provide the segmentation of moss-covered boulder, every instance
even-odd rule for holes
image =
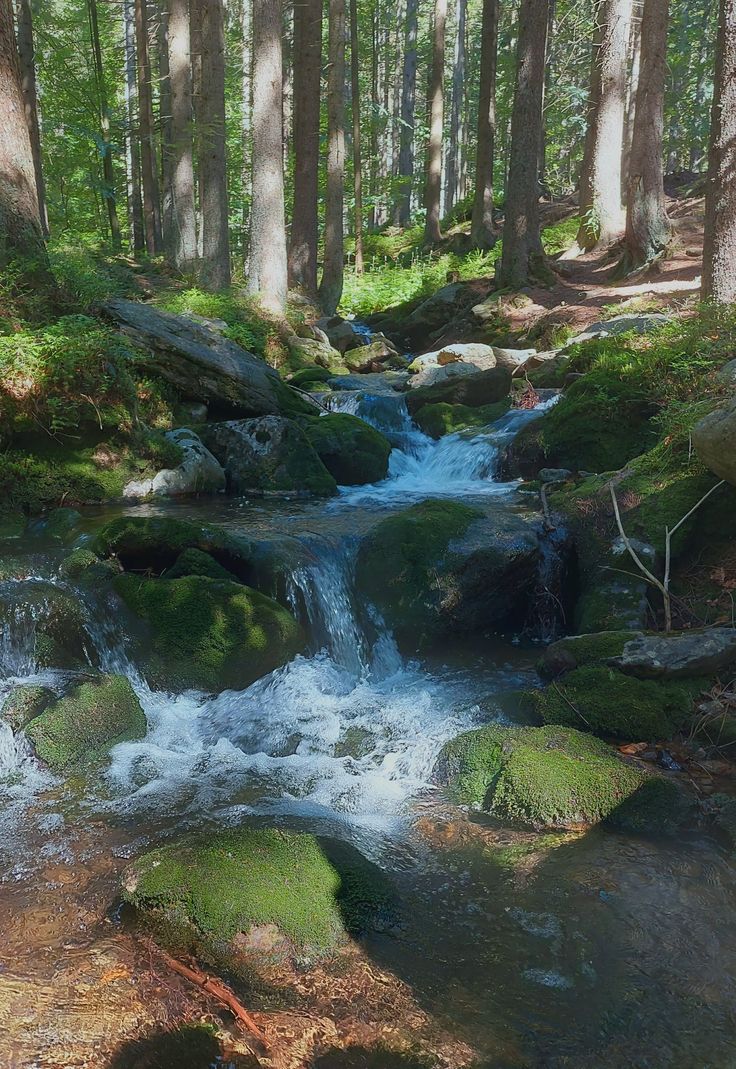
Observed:
[[[74,549],[61,563],[59,567],[60,573],[63,577],[87,584],[108,579],[119,572],[120,566],[115,560],[103,560],[87,546]]]
[[[538,670],[544,678],[555,678],[578,667],[603,664],[613,658],[621,656],[625,646],[636,634],[630,631],[604,631],[596,633],[568,636],[553,643],[546,648],[538,664]]]
[[[22,685],[13,688],[4,700],[0,709],[0,718],[10,725],[13,732],[18,732],[24,729],[30,721],[41,714],[45,708],[55,700],[55,695],[49,688],[39,685]]]
[[[384,922],[391,909],[391,889],[381,872],[348,845],[290,831],[247,827],[173,844],[144,855],[127,869],[122,880],[123,898],[136,909],[139,922],[175,953],[189,953],[231,975],[245,980],[284,963],[303,963],[330,956],[355,935]]]
[[[434,439],[438,439],[447,434],[486,427],[502,417],[510,408],[510,398],[505,398],[493,404],[476,407],[460,404],[437,403],[424,405],[415,414],[414,421],[423,432]]]
[[[507,728],[490,725],[461,735],[444,746],[434,775],[438,783],[448,786],[454,800],[486,811],[498,818],[541,828],[565,828],[609,822],[634,831],[659,831],[674,827],[683,817],[684,804],[677,784],[628,762],[602,741],[569,727],[545,727]]]
[[[41,581],[30,584],[20,584],[8,594],[7,600],[0,599],[0,629],[24,629],[28,634],[33,647],[33,660],[37,668],[72,669],[87,668],[97,663],[97,652],[86,625],[85,614],[81,603],[73,594],[54,583]]]
[[[326,384],[333,376],[333,372],[327,368],[314,365],[303,368],[293,374],[289,379],[289,384],[304,389],[310,389],[313,384],[317,383]]]
[[[43,712],[28,723],[25,730],[39,758],[55,770],[62,771],[101,764],[112,746],[121,742],[144,738],[147,728],[145,714],[128,680],[118,675],[104,675],[89,680],[73,688],[68,694],[49,705]]]
[[[287,610],[269,598],[242,584],[198,575],[189,575],[174,579],[144,579],[131,575],[121,575],[113,583],[129,610],[144,624],[137,646],[137,653],[151,682],[157,686],[176,691],[190,687],[210,691],[244,688],[255,680],[287,662],[303,649],[305,640],[301,627]]]
[[[685,724],[692,710],[694,698],[702,687],[702,681],[667,682],[638,679],[601,665],[589,665],[576,669],[537,695],[537,708],[545,723],[566,725],[601,735],[637,741],[652,741],[669,738]]]
[[[158,575],[173,567],[186,550],[195,550],[207,555],[229,572],[247,582],[251,575],[251,562],[255,551],[252,543],[245,537],[233,535],[219,528],[202,525],[166,516],[122,516],[104,526],[95,539],[91,549],[100,556],[116,558],[125,570]]]
[[[209,554],[195,548],[191,548],[183,551],[172,566],[163,573],[163,577],[167,579],[175,579],[192,575],[198,575],[213,579],[231,582],[235,579],[234,575],[221,565]]]
[[[425,406],[441,404],[462,405],[475,408],[495,404],[504,400],[510,394],[512,379],[511,373],[507,368],[496,367],[472,375],[451,377],[434,385],[412,389],[407,395],[407,407],[412,418]]]
[[[333,413],[304,423],[304,429],[307,437],[322,462],[338,485],[355,485],[378,482],[387,477],[391,444],[383,434],[358,417],[345,413]]]

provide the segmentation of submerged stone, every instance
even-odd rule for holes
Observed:
[[[387,438],[379,431],[358,417],[345,413],[333,413],[305,422],[304,429],[306,435],[318,456],[338,485],[355,485],[378,482],[386,478],[388,474],[388,462],[392,447]]]
[[[69,669],[87,668],[97,662],[96,650],[86,626],[84,613],[81,604],[72,594],[51,582],[35,582],[31,584],[20,584],[6,600],[0,600],[0,630],[26,630],[32,645],[33,659],[38,668]]]

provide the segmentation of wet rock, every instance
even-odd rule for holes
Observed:
[[[725,405],[708,414],[694,425],[692,432],[692,441],[696,452],[700,459],[715,475],[736,486],[736,397]]]
[[[131,481],[124,487],[123,496],[127,499],[143,499],[151,497],[177,497],[213,494],[225,491],[226,477],[223,468],[194,432],[186,427],[166,433],[166,438],[179,447],[182,453],[181,463],[175,468],[161,470],[149,479]]]
[[[358,417],[344,413],[333,413],[304,423],[304,431],[318,456],[338,485],[355,485],[378,482],[386,478],[388,474],[388,462],[392,447],[387,437]]]
[[[105,524],[89,549],[101,558],[117,560],[125,570],[156,576],[172,567],[184,551],[194,549],[208,555],[239,578],[249,582],[252,575],[252,563],[256,551],[253,543],[244,536],[231,534],[217,527],[206,526],[167,516],[122,516]]]
[[[346,843],[278,829],[245,827],[210,835],[200,840],[185,840],[148,853],[129,866],[122,878],[122,896],[136,911],[139,923],[175,954],[191,954],[204,963],[251,983],[255,975],[278,982],[278,968],[308,963],[334,956],[350,939],[376,927],[383,929],[394,908],[392,888],[380,871]]]
[[[350,350],[367,344],[367,340],[364,335],[356,332],[351,322],[338,316],[324,317],[316,321],[315,326],[322,330],[327,337],[331,346],[343,355]]]
[[[499,818],[540,828],[570,828],[607,822],[634,831],[672,831],[683,818],[687,807],[675,782],[644,770],[628,761],[602,741],[569,727],[547,727],[506,728],[493,724],[460,736],[445,745],[435,770],[435,781],[448,787],[455,800],[484,810]]]
[[[288,662],[303,649],[305,640],[302,630],[290,612],[268,597],[242,584],[192,574],[174,579],[143,579],[133,575],[123,575],[114,580],[114,588],[132,614],[140,621],[139,633],[131,637],[131,646],[149,681],[158,687],[175,691],[191,688],[217,692],[227,689],[243,689],[255,680]]]
[[[467,430],[481,430],[488,427],[505,415],[508,411],[511,403],[510,398],[506,398],[494,404],[476,407],[462,405],[441,403],[426,405],[420,408],[414,417],[414,422],[423,432],[434,439],[438,439],[447,434]]]
[[[34,582],[30,584],[14,584],[7,596],[0,595],[0,631],[7,629],[12,633],[23,636],[28,649],[32,650],[32,658],[37,668],[70,669],[86,668],[97,663],[97,652],[86,625],[85,616],[81,603],[65,589],[50,582]]]
[[[205,437],[206,444],[225,469],[228,491],[235,494],[294,494],[330,496],[336,492],[336,483],[320,459],[301,427],[293,421],[274,416],[257,419],[232,421],[209,425]]]
[[[55,770],[64,771],[76,767],[102,764],[111,747],[121,742],[143,738],[147,729],[146,719],[136,695],[127,679],[118,675],[102,675],[76,686],[67,694],[50,705],[38,716],[30,721],[25,730],[39,758]]]
[[[40,685],[24,685],[15,687],[5,699],[0,710],[0,718],[9,724],[14,733],[24,730],[28,723],[43,712],[48,705],[55,700],[55,693],[48,688]]]
[[[66,544],[73,541],[79,534],[82,522],[82,515],[78,510],[66,507],[60,507],[53,510],[29,523],[27,529],[29,535],[48,538]]]
[[[629,641],[614,663],[622,672],[641,678],[666,679],[701,676],[713,676],[736,663],[736,628],[719,627],[706,630],[685,632],[671,635],[643,635]]]
[[[407,395],[407,407],[412,416],[425,405],[442,403],[453,404],[463,404],[473,408],[498,402],[509,395],[511,384],[511,373],[506,369],[497,367],[490,370],[457,376],[431,386],[413,389]],[[449,372],[455,365],[450,365],[445,371]]]

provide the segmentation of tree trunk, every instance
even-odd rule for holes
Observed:
[[[444,115],[444,60],[447,5],[447,0],[434,0],[434,13],[431,66],[429,82],[429,134],[426,153],[425,205],[426,213],[424,240],[426,244],[433,244],[442,240],[440,225],[440,206],[442,171],[442,150]]]
[[[493,179],[496,125],[496,84],[498,49],[499,0],[483,0],[480,70],[480,82],[474,200],[471,224],[471,241],[473,246],[479,248],[491,248],[496,242],[493,219]]]
[[[354,185],[355,273],[361,275],[364,270],[363,245],[362,161],[360,92],[357,0],[350,0],[351,69],[351,90],[353,145]]]
[[[173,139],[170,66],[169,57],[169,0],[157,0],[158,14],[157,37],[159,101],[159,125],[161,152],[162,207],[161,212],[162,244],[168,258],[173,262],[173,251],[175,226],[173,214],[174,210],[173,196],[172,143]]]
[[[112,158],[112,149],[110,131],[110,116],[102,61],[96,0],[87,0],[87,6],[93,57],[93,64],[101,131],[100,148],[103,170],[103,195],[107,210],[112,248],[117,251],[121,246],[121,232],[116,203],[115,175]]]
[[[329,20],[328,127],[327,182],[325,208],[324,262],[319,294],[321,305],[326,315],[335,314],[342,294],[344,262],[343,204],[345,156],[344,102],[345,72],[345,0],[329,0]]]
[[[320,101],[322,45],[322,0],[304,0],[295,5],[294,34],[294,50],[299,59],[294,71],[294,90],[296,104],[294,114],[294,203],[288,266],[290,285],[301,287],[310,298],[317,296],[318,198]]]
[[[631,147],[633,133],[640,68],[641,50],[641,18],[636,5],[633,12],[629,46],[628,74],[624,126],[621,177],[622,189],[625,196],[628,190],[630,171]]]
[[[200,278],[206,286],[215,290],[225,288],[230,284],[230,265],[226,171],[225,122],[225,65],[224,16],[222,0],[196,0],[191,14],[198,19],[201,42],[201,81],[196,113],[198,133],[202,244]]]
[[[463,148],[461,130],[465,85],[467,0],[456,0],[456,28],[453,67],[451,108],[449,141],[446,159],[446,173],[444,211],[446,216],[451,212],[459,198]]]
[[[731,304],[736,301],[736,7],[733,0],[720,0],[720,14],[716,56],[715,89],[712,111],[708,177],[706,199],[705,237],[702,292],[703,298]]]
[[[3,134],[0,138],[0,269],[17,259],[24,259],[28,265],[24,269],[25,279],[32,283],[49,280],[47,261],[39,210],[38,197],[32,149],[26,118],[14,26],[12,0],[0,0],[0,114],[3,118]]]
[[[263,306],[277,313],[284,313],[287,288],[287,273],[284,198],[283,130],[282,0],[253,0],[253,186],[251,220],[249,292],[258,295]]]
[[[664,89],[665,85],[669,0],[645,0],[642,27],[641,61],[631,153],[624,251],[619,271],[624,275],[645,267],[660,258],[667,248],[671,231],[664,198],[662,158]]]
[[[243,259],[246,275],[249,269],[250,219],[250,209],[252,198],[252,68],[253,62],[252,39],[252,0],[241,0],[241,23],[242,45],[241,56],[242,68],[241,91],[241,130],[243,154],[243,164],[241,177],[243,194],[242,199],[241,219],[243,247]]]
[[[605,248],[620,238],[624,230],[625,218],[622,201],[621,174],[621,157],[624,128],[628,47],[632,10],[632,0],[600,0],[597,12],[597,44],[591,83],[592,112],[589,117],[590,125],[582,171],[585,178],[581,185],[580,211],[581,223],[577,238],[578,247],[587,251],[596,247]]]
[[[171,189],[171,230],[168,250],[174,264],[182,271],[191,271],[196,263],[197,255],[194,175],[193,164],[191,50],[188,0],[169,0],[168,37],[168,55],[171,101],[171,143],[166,148],[170,157]]]
[[[135,23],[134,0],[124,0],[123,6],[125,63],[125,93],[127,124],[126,137],[126,151],[128,175],[128,192],[129,214],[133,253],[141,253],[144,248],[144,233],[140,173],[140,147],[138,138],[137,93],[135,44]]]
[[[31,5],[30,0],[17,0],[16,12],[17,28],[17,42],[21,74],[21,85],[24,103],[26,121],[28,128],[33,158],[40,218],[44,237],[48,236],[48,219],[42,161],[35,62],[35,54]]]
[[[497,277],[499,287],[522,288],[534,280],[549,278],[549,270],[546,266],[539,225],[539,187],[538,174],[539,152],[541,140],[544,70],[548,26],[549,0],[522,0],[519,18],[519,33],[515,92],[511,126],[511,140],[503,238],[503,253]]]
[[[156,162],[150,61],[149,52],[147,0],[135,0],[135,19],[138,83],[139,119],[145,246],[149,257],[161,253],[161,235],[159,186]]]

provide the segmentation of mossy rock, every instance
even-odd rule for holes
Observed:
[[[430,386],[418,387],[409,391],[406,398],[409,413],[414,419],[421,408],[427,405],[447,404],[454,405],[458,404],[476,408],[495,404],[504,400],[510,394],[512,379],[511,373],[507,368],[496,367],[491,369],[465,376],[455,376]]]
[[[148,853],[132,864],[122,876],[123,899],[135,908],[140,923],[174,953],[188,953],[236,977],[249,980],[262,969],[288,962],[305,963],[331,956],[354,935],[359,935],[372,926],[384,924],[392,909],[392,889],[381,872],[349,845],[283,829],[246,827],[176,843]]]
[[[71,508],[59,507],[31,522],[28,529],[29,534],[40,536],[64,543],[72,541],[79,533],[82,522],[82,515],[78,510]]]
[[[227,689],[243,689],[255,680],[288,662],[304,648],[305,638],[301,627],[287,610],[269,598],[242,584],[192,574],[175,579],[144,579],[131,575],[122,575],[113,582],[115,588],[129,609],[144,622],[146,632],[139,649],[148,677],[154,685],[177,691],[192,688],[218,692]]]
[[[624,646],[638,633],[627,630],[621,631],[605,631],[589,634],[583,634],[568,636],[553,643],[546,648],[538,664],[539,674],[547,678],[553,678],[579,667],[602,664],[615,657],[619,657],[623,652]]]
[[[174,579],[192,575],[197,575],[209,578],[231,582],[235,580],[235,576],[216,561],[212,556],[194,547],[183,551],[172,566],[163,573],[163,578]]]
[[[5,699],[0,710],[0,718],[9,724],[14,733],[24,730],[28,723],[43,712],[48,705],[55,700],[55,695],[49,688],[39,685],[21,685],[14,688]]]
[[[0,507],[0,539],[19,538],[24,534],[27,522],[27,518],[21,510],[16,510]]]
[[[607,736],[636,741],[668,739],[685,724],[692,710],[694,698],[703,686],[702,681],[671,682],[641,680],[604,666],[590,665],[574,669],[560,681],[537,693],[536,698],[538,711],[545,723],[565,725]]]
[[[313,383],[327,383],[334,375],[333,371],[317,365],[303,368],[295,372],[289,379],[289,384],[293,386],[309,388]]]
[[[420,407],[413,420],[423,432],[434,439],[438,439],[447,434],[486,427],[502,417],[510,408],[510,399],[506,398],[493,404],[473,408],[467,405],[442,403],[430,404]]]
[[[73,594],[51,582],[38,582],[25,586],[22,590],[22,601],[10,597],[7,602],[0,601],[0,628],[21,626],[24,619],[29,622],[33,639],[33,657],[38,668],[71,669],[87,668],[96,664],[97,656],[95,646],[87,629],[83,610],[80,602]]]
[[[388,462],[392,447],[387,438],[379,431],[358,417],[345,413],[327,414],[304,424],[305,433],[322,462],[339,485],[357,485],[381,481],[388,476]]]
[[[158,575],[175,566],[183,551],[194,550],[206,554],[233,575],[246,581],[250,578],[254,546],[247,538],[231,535],[223,530],[169,517],[145,516],[122,516],[106,525],[98,534],[91,549],[101,556],[117,558],[125,570]]]
[[[144,738],[147,728],[145,714],[128,680],[118,675],[104,675],[90,680],[75,687],[66,695],[53,703],[27,725],[26,732],[39,758],[55,770],[64,771],[72,768],[93,766],[103,763],[111,747],[119,743]]]
[[[511,728],[490,725],[452,739],[443,749],[436,770],[437,781],[449,787],[454,800],[486,811],[501,819],[541,828],[566,828],[609,822],[637,831],[663,831],[682,820],[683,808],[680,791],[674,782],[630,764],[602,741],[575,729],[555,726]]]

